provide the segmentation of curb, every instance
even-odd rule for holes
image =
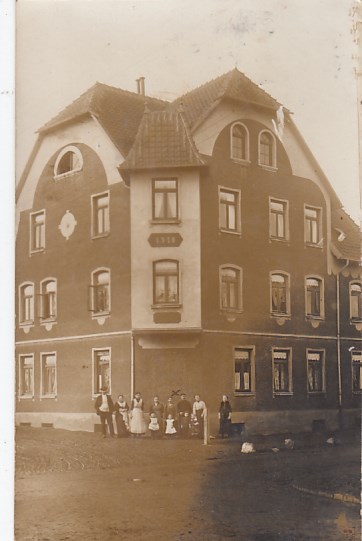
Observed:
[[[316,490],[309,489],[293,484],[292,487],[297,490],[304,493],[314,495],[320,496],[335,500],[341,501],[345,503],[348,503],[356,505],[360,505],[360,500],[353,496],[347,494],[337,493],[333,493]]]

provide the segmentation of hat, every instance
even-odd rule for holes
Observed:
[[[108,388],[107,386],[102,386],[100,389],[101,392],[107,392]]]

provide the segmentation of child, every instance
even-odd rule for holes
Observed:
[[[175,427],[174,426],[175,419],[173,418],[172,414],[168,414],[166,421],[166,425],[165,434],[170,438],[172,438],[176,433],[177,432]]]
[[[153,439],[155,439],[159,437],[160,427],[158,421],[157,416],[155,413],[151,413],[150,416],[149,430],[150,430],[152,440]]]
[[[183,415],[181,415],[179,419],[180,427],[180,436],[183,438],[188,438],[189,436],[190,419],[190,415],[188,412],[184,412]]]

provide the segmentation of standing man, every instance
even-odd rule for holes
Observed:
[[[206,406],[205,402],[201,400],[199,395],[195,395],[195,401],[193,404],[193,414],[196,419],[197,419],[198,425],[198,436],[199,438],[203,438],[204,430],[204,419],[206,412]]]
[[[192,411],[192,407],[190,403],[186,398],[186,393],[181,393],[180,400],[177,405],[178,425],[179,433],[181,437],[188,437],[188,429],[191,415]]]
[[[112,438],[115,436],[113,424],[112,414],[114,406],[111,396],[107,392],[107,387],[103,387],[100,389],[101,393],[96,399],[95,404],[95,408],[97,413],[100,417],[102,429],[103,438],[106,438],[107,430],[106,426],[106,422],[108,423],[109,431]]]

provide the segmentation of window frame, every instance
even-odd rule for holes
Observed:
[[[354,280],[349,282],[349,302],[350,322],[353,323],[361,323],[362,321],[362,281],[356,280]],[[356,285],[360,287],[360,291],[357,308],[359,313],[357,316],[354,316],[352,312],[352,286],[353,286]]]
[[[24,354],[19,354],[18,359],[18,400],[25,400],[29,399],[33,400],[35,396],[35,381],[34,383],[35,378],[34,357],[34,353],[28,353]],[[32,386],[31,393],[26,393],[28,394],[23,393],[23,371],[22,373],[23,368],[22,364],[24,358],[31,358],[31,370],[32,370],[31,374]]]
[[[258,137],[258,165],[263,168],[270,171],[277,171],[277,156],[276,143],[276,139],[274,135],[269,129],[264,129],[259,132]],[[267,134],[271,139],[271,164],[266,164],[262,163],[261,158],[261,139],[263,134]]]
[[[181,291],[180,287],[181,283],[180,274],[180,261],[175,259],[167,258],[162,258],[164,259],[159,259],[152,262],[152,282],[153,286],[152,301],[152,308],[177,307],[181,307]],[[172,276],[176,276],[177,280],[177,299],[173,302],[167,301],[163,302],[157,301],[156,288],[156,278],[161,276],[162,277]],[[176,273],[164,273],[156,272],[156,268],[158,263],[176,263]]]
[[[224,186],[218,185],[218,202],[219,224],[219,231],[223,233],[227,233],[235,235],[241,236],[241,189],[235,189]],[[221,216],[222,218],[221,205],[224,204],[228,207],[233,206],[235,209],[235,229],[228,228],[223,226]],[[235,195],[235,203],[230,204],[228,203],[222,203],[221,198],[222,192],[231,194]],[[228,213],[226,210],[227,222],[228,220]]]
[[[91,238],[96,239],[104,237],[109,236],[110,232],[110,191],[108,190],[103,192],[91,195]],[[102,221],[105,221],[107,227],[102,232],[98,232],[98,220],[96,214],[96,212],[100,210],[100,208],[106,208],[108,213],[105,220],[104,220],[104,216]],[[107,196],[107,206],[102,207],[98,207],[96,203],[100,198]]]
[[[151,189],[152,213],[152,223],[158,224],[173,223],[180,223],[179,195],[180,186],[179,177],[156,177],[152,178]],[[156,216],[155,209],[156,211],[155,196],[156,193],[163,193],[164,195],[163,200],[168,197],[164,194],[171,193],[176,193],[176,216],[172,217],[164,217],[160,218]],[[175,181],[175,189],[164,189],[156,188],[156,183],[159,181]]]
[[[37,305],[38,314],[41,324],[53,323],[57,321],[57,312],[58,290],[58,285],[56,277],[45,277],[40,283],[39,289],[40,293],[38,296],[38,307]],[[54,297],[55,299],[54,303],[55,305],[54,315],[49,315],[48,317],[44,317],[43,311],[43,307],[44,297],[48,296],[50,292],[44,292],[43,289],[48,283],[55,283],[55,293]],[[49,301],[49,306],[51,304]]]
[[[317,348],[306,348],[306,359],[307,375],[307,379],[306,383],[308,395],[320,395],[326,393],[326,386],[325,359],[326,353],[325,349]],[[321,358],[320,361],[321,365],[321,376],[322,380],[321,389],[315,390],[310,390],[309,379],[309,362],[316,362],[309,358],[309,354],[320,354]]]
[[[58,397],[57,388],[57,351],[51,351],[49,352],[40,352],[40,399],[54,399]],[[55,356],[55,393],[44,393],[44,374],[45,368],[43,360],[47,356]]]
[[[234,161],[244,164],[250,164],[250,136],[249,131],[246,125],[240,121],[236,121],[231,125],[230,130],[230,158]],[[234,147],[233,143],[235,137],[233,133],[235,127],[240,126],[244,130],[245,136],[245,158],[241,158],[233,155]]]
[[[34,325],[35,321],[35,286],[34,282],[27,281],[20,284],[18,288],[18,292],[19,326],[22,327],[29,327]],[[24,299],[22,291],[26,286],[32,286],[33,290],[32,299],[32,319],[23,319],[23,299]]]
[[[100,347],[92,348],[92,397],[93,399],[100,394],[100,387],[105,384],[102,381],[101,385],[99,379],[96,386],[96,356],[97,352],[104,352],[108,351],[109,359],[109,377],[108,394],[112,394],[112,348],[109,346]],[[97,368],[97,373],[99,377],[99,375]]]
[[[289,200],[278,199],[269,195],[269,238],[271,241],[284,242],[288,242],[290,238],[289,219]],[[272,233],[272,216],[274,215],[278,216],[281,214],[276,212],[272,211],[272,203],[282,204],[283,208],[283,212],[282,214],[283,218],[284,230],[285,234],[284,237],[278,236],[274,236]],[[276,218],[276,229],[278,229],[278,221]]]
[[[324,243],[323,230],[323,211],[322,207],[318,207],[308,204],[304,204],[304,241],[306,246],[322,249]],[[315,221],[317,225],[316,229],[318,237],[317,242],[313,242],[308,236],[308,230],[307,223],[312,221],[309,217],[307,221],[307,216],[306,214],[307,210],[312,210],[317,212],[317,217]],[[311,237],[313,234],[311,231]]]
[[[274,397],[279,396],[293,396],[293,388],[292,365],[292,347],[280,347],[272,346],[272,388]],[[281,361],[281,359],[275,359],[276,352],[282,352],[287,353],[288,378],[288,390],[276,390],[275,386],[274,367],[277,361]]]
[[[92,318],[95,319],[103,317],[109,317],[111,314],[111,269],[104,267],[99,267],[91,272],[91,283],[88,287],[88,309],[92,314]],[[105,284],[95,284],[95,277],[103,273],[108,273],[108,283],[104,285],[108,286],[108,305],[106,310],[96,310],[97,302],[95,297],[97,288]]]
[[[240,396],[246,397],[247,396],[255,396],[256,391],[255,372],[255,345],[236,345],[232,347],[233,371],[233,394],[235,397]],[[237,351],[248,352],[249,356],[250,364],[250,390],[237,390],[235,385],[236,381],[236,373]]]
[[[309,320],[325,320],[325,314],[324,291],[324,278],[318,275],[305,275],[305,317]],[[320,286],[319,295],[319,301],[320,311],[319,315],[310,313],[308,313],[308,288],[307,281],[310,279],[315,280],[319,282]]]
[[[29,215],[29,252],[32,256],[32,254],[44,252],[46,247],[46,209],[40,209],[42,210],[31,212]],[[40,215],[44,216],[43,217],[43,221],[42,225],[43,229],[43,233],[41,233],[42,239],[42,246],[38,247],[34,244],[34,241],[37,237],[35,223],[36,217]]]
[[[243,269],[237,265],[231,264],[223,264],[219,266],[219,307],[222,312],[233,313],[242,313],[243,309]],[[236,298],[238,299],[237,307],[229,307],[223,306],[223,279],[222,270],[230,269],[237,272],[237,278],[235,281],[237,284],[238,289]]]
[[[55,180],[62,179],[71,175],[75,174],[83,169],[83,157],[81,152],[79,148],[73,145],[68,145],[59,152],[55,161],[54,168],[54,172],[53,170]],[[73,152],[77,156],[79,161],[79,165],[71,170],[58,174],[57,171],[60,163],[62,159],[68,152]]]
[[[362,350],[351,349],[351,381],[352,393],[357,395],[362,394]],[[358,365],[359,367],[359,389],[354,388],[354,367]],[[358,356],[359,360],[358,361],[353,359],[354,356]]]
[[[285,271],[279,270],[274,270],[269,272],[270,296],[270,313],[272,317],[281,318],[291,318],[291,285],[290,274]],[[281,276],[286,279],[285,283],[286,303],[286,312],[278,312],[273,310],[273,286],[272,277],[275,275]]]

